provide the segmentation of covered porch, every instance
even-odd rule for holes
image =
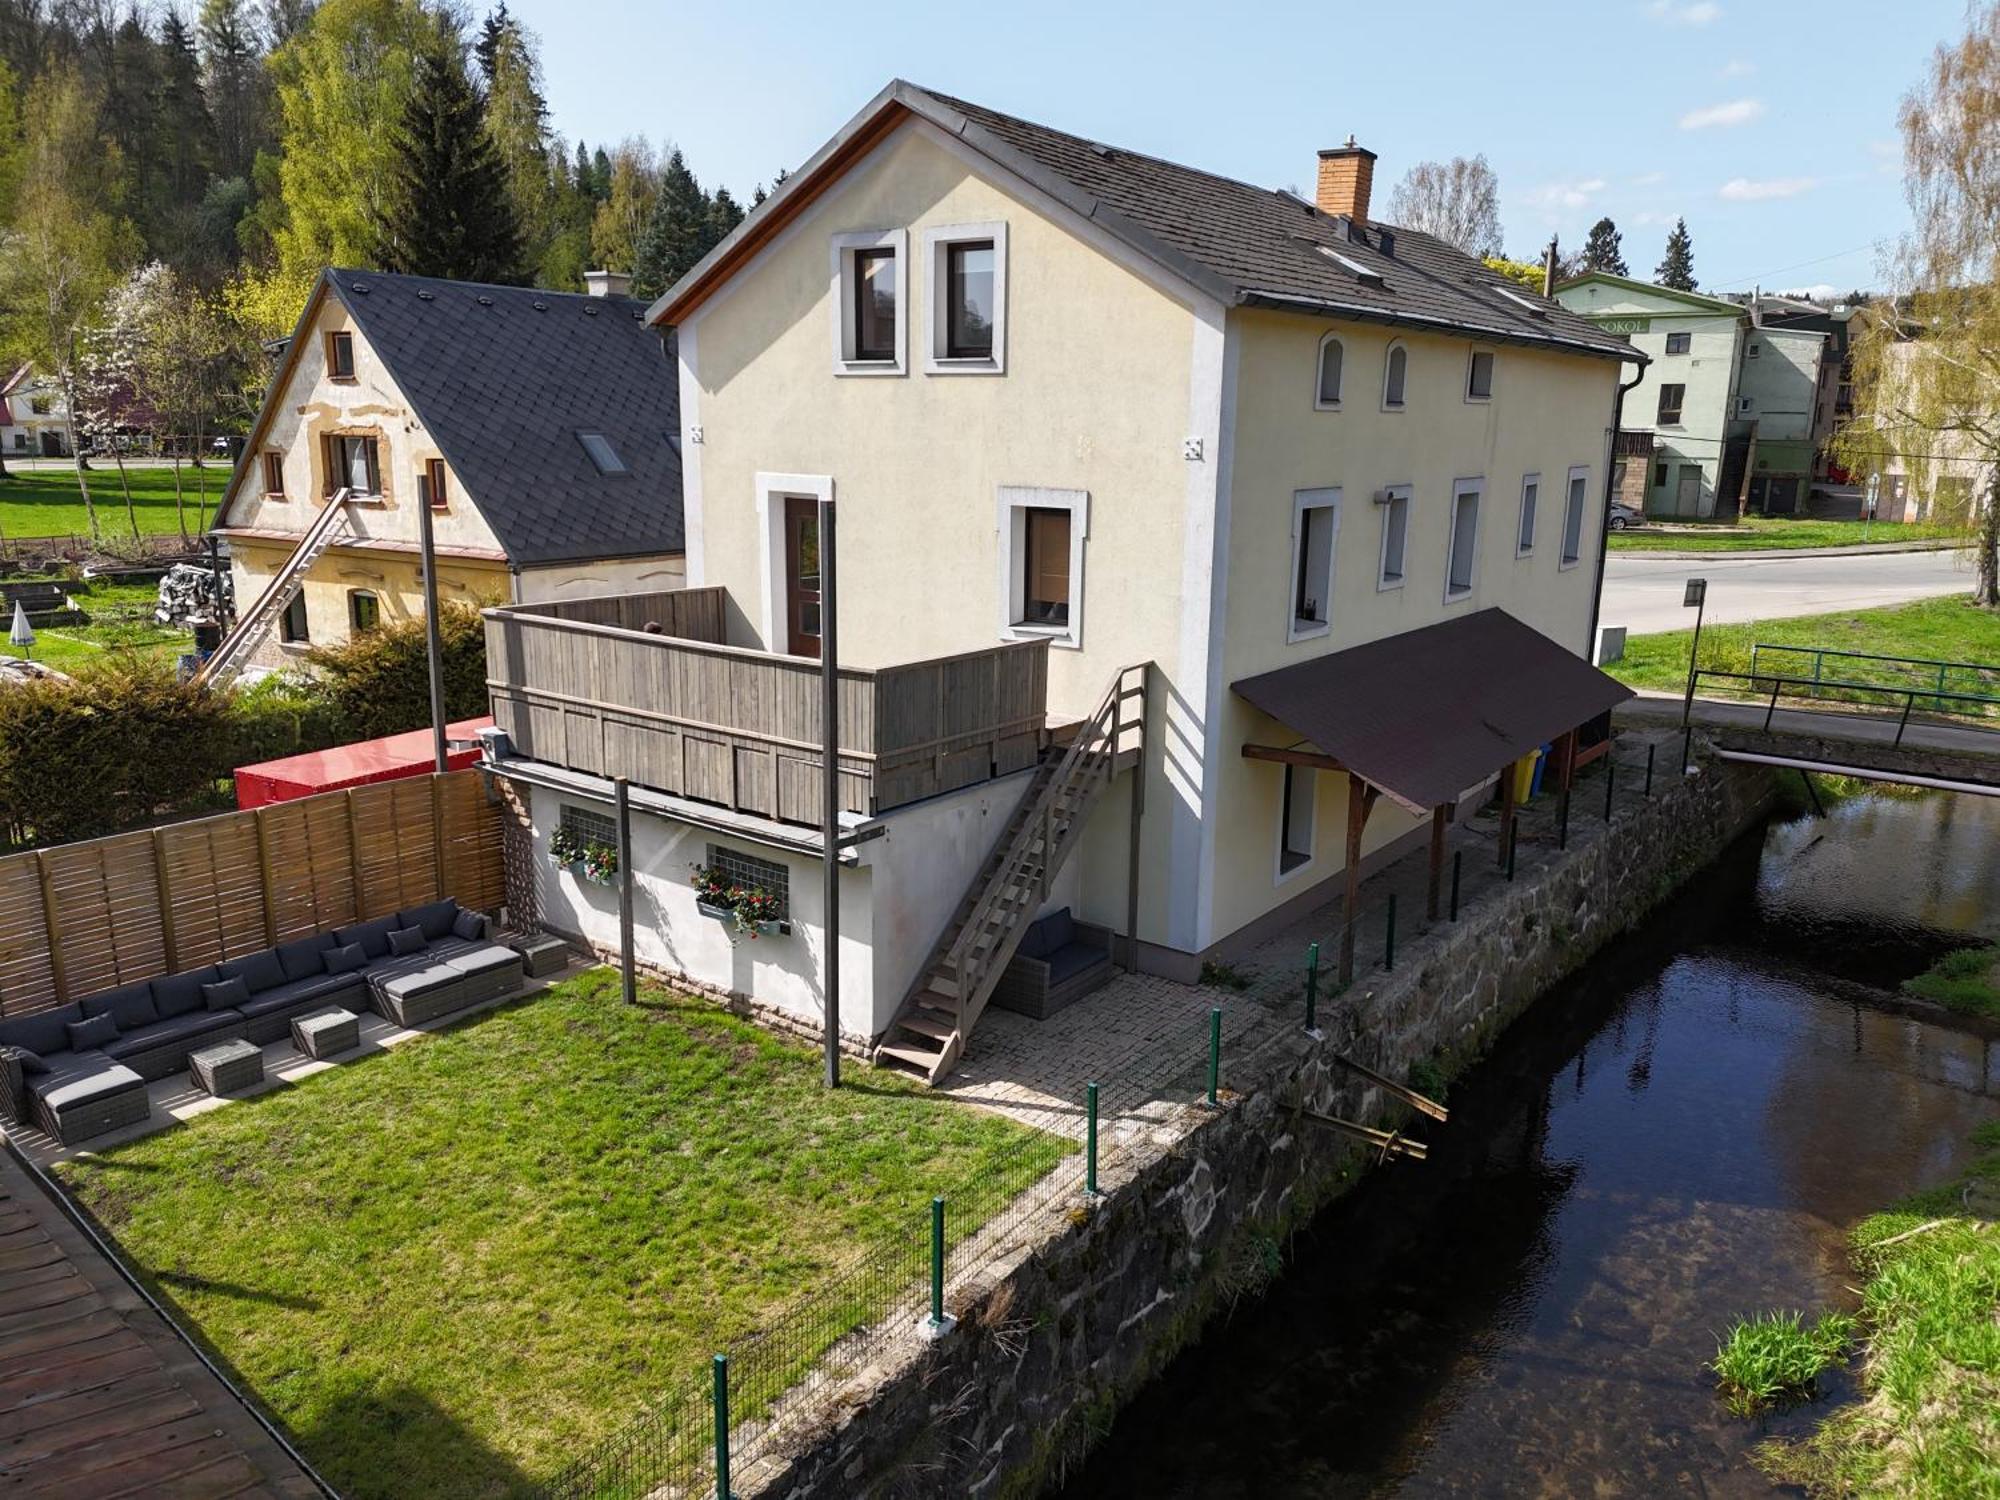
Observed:
[[[1496,864],[1505,865],[1516,842],[1517,777],[1510,773],[1524,757],[1548,744],[1554,757],[1546,772],[1566,801],[1578,767],[1608,750],[1610,740],[1591,731],[1632,691],[1502,610],[1495,607],[1234,682],[1231,689],[1285,732],[1244,742],[1240,752],[1246,759],[1341,773],[1349,778],[1339,979],[1352,980],[1364,841],[1370,814],[1382,796],[1430,822],[1425,916],[1435,920],[1443,897],[1446,835],[1461,799],[1497,778],[1499,807]]]

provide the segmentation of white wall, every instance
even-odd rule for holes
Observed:
[[[685,557],[680,554],[664,554],[641,557],[573,562],[555,566],[523,568],[518,572],[519,603],[543,603],[558,599],[631,592],[655,592],[683,588],[686,583]]]

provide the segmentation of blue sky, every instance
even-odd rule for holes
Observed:
[[[554,128],[595,144],[637,133],[680,145],[702,181],[740,194],[803,160],[894,75],[1074,132],[1263,184],[1311,187],[1316,150],[1353,134],[1378,153],[1376,205],[1413,162],[1484,152],[1497,172],[1509,253],[1531,258],[1553,230],[1573,247],[1600,213],[1616,219],[1633,273],[1650,276],[1674,216],[1687,217],[1703,287],[1864,287],[1877,281],[1878,247],[1907,226],[1894,114],[1935,46],[1963,31],[1963,0],[1901,0],[1889,25],[1881,5],[1852,0],[1631,0],[1488,6],[1416,0],[1312,5],[1011,3],[1002,6],[874,0],[862,6],[766,0],[696,6],[631,0],[512,0],[515,13],[541,36]]]

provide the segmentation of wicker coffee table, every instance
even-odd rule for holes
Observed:
[[[291,1023],[292,1040],[297,1049],[311,1059],[320,1060],[354,1049],[359,1045],[359,1016],[343,1008],[335,1007],[295,1018]]]
[[[190,1072],[196,1083],[207,1093],[218,1096],[241,1090],[262,1082],[264,1076],[262,1052],[258,1046],[243,1039],[233,1039],[194,1051],[189,1058]]]

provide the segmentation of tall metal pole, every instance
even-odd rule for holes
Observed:
[[[822,706],[824,929],[823,983],[825,1080],[828,1089],[840,1087],[839,917],[839,745],[836,586],[835,504],[830,497],[819,502],[817,522],[820,577]]]
[[[622,998],[627,1005],[636,1004],[636,968],[633,887],[634,882],[629,783],[623,776],[614,779],[617,844],[621,978]]]
[[[427,660],[435,771],[441,775],[448,770],[448,757],[437,578],[432,507],[427,497],[419,497],[420,541],[426,628]]]

